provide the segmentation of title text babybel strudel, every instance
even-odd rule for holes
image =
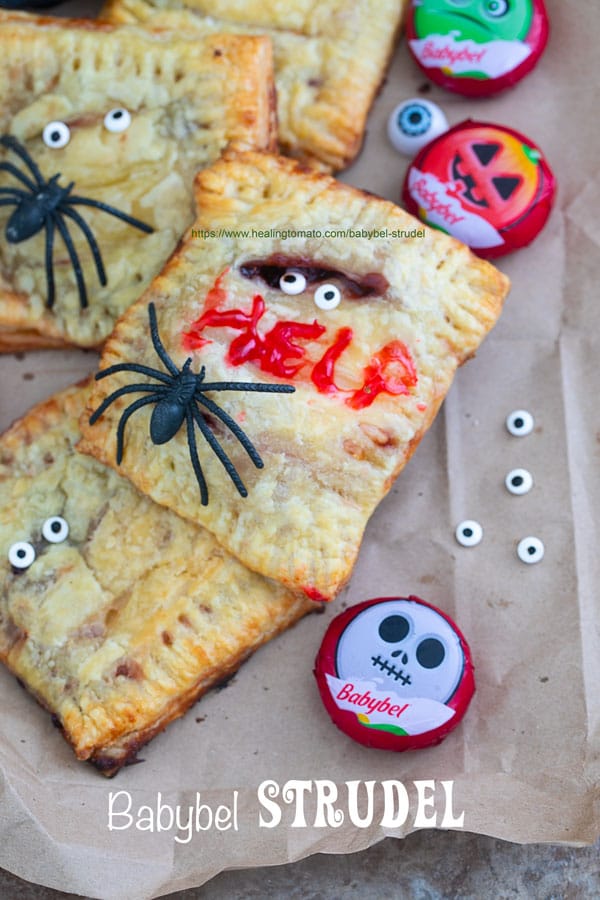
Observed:
[[[464,812],[456,813],[454,809],[453,781],[417,780],[405,784],[398,780],[374,781],[350,780],[339,786],[329,779],[315,780],[290,780],[281,785],[272,780],[264,780],[256,790],[256,808],[250,811],[245,803],[243,817],[240,810],[239,791],[233,790],[229,802],[216,804],[204,801],[201,791],[196,791],[193,803],[170,803],[159,791],[151,804],[136,805],[132,794],[126,790],[110,791],[108,799],[108,827],[109,831],[172,832],[177,843],[189,843],[194,835],[210,831],[238,831],[246,823],[257,823],[260,828],[271,829],[279,826],[295,828],[336,828],[346,823],[362,829],[376,824],[385,829],[396,829],[408,824],[415,828],[464,828]]]

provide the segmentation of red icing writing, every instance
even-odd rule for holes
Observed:
[[[272,329],[263,336],[258,332],[258,324],[265,312],[265,302],[261,295],[254,295],[251,311],[247,312],[237,309],[225,310],[209,309],[193,324],[189,332],[184,335],[184,346],[188,349],[197,349],[199,339],[205,341],[199,334],[207,327],[229,327],[242,332],[231,343],[226,357],[232,365],[239,365],[249,361],[257,362],[262,370],[277,376],[291,378],[298,372],[304,363],[305,349],[297,344],[297,340],[316,340],[327,330],[316,321],[309,324],[285,321],[277,322]],[[293,364],[286,361],[291,359],[302,360]]]
[[[407,347],[403,342],[396,340],[389,343],[379,350],[372,358],[370,363],[364,370],[364,386],[345,401],[354,409],[362,409],[370,406],[378,395],[383,392],[393,395],[404,395],[409,393],[410,388],[415,387],[417,383],[417,374],[415,364]]]
[[[324,355],[314,366],[311,376],[312,381],[320,392],[326,394],[336,393],[340,391],[335,384],[334,379],[334,368],[337,360],[352,341],[353,333],[351,328],[343,328],[338,331],[334,344],[328,348]]]
[[[379,394],[383,392],[393,395],[409,394],[409,389],[417,385],[417,374],[414,362],[406,345],[400,341],[392,341],[379,350],[372,358],[369,364],[363,371],[363,384],[360,389],[352,391],[344,402],[354,409],[363,409],[371,405]],[[352,330],[347,327],[338,331],[334,343],[316,364],[311,375],[312,380],[319,392],[328,394],[343,392],[336,385],[334,379],[334,370],[336,361],[351,342],[352,338]]]
[[[306,362],[306,349],[296,341],[316,341],[327,329],[315,320],[311,323],[279,321],[263,336],[257,327],[265,312],[265,300],[258,294],[253,297],[251,310],[208,308],[183,336],[185,350],[195,350],[210,342],[201,334],[207,327],[229,327],[241,333],[231,341],[226,357],[228,362],[236,366],[251,361],[257,363],[262,370],[279,377],[294,378]],[[346,394],[345,403],[356,411],[369,407],[380,394],[400,395],[407,394],[417,383],[417,371],[410,352],[404,343],[398,340],[391,341],[378,351],[363,370],[362,385],[359,389],[347,390],[338,387],[335,381],[335,365],[340,357],[352,342],[353,334],[351,327],[338,330],[334,341],[315,364],[311,373],[311,380],[321,394]],[[222,290],[220,282],[223,272],[209,293]]]

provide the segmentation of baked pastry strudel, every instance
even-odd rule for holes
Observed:
[[[507,278],[454,239],[425,226],[394,205],[281,157],[249,152],[230,153],[196,179],[197,218],[174,255],[140,300],[122,317],[104,349],[100,374],[82,423],[82,450],[117,468],[157,502],[206,527],[247,566],[317,599],[331,599],[349,577],[367,520],[419,443],[445,396],[457,367],[473,354],[498,317],[508,286]]]
[[[193,217],[193,177],[198,170],[216,159],[231,141],[250,148],[270,149],[276,139],[271,47],[269,38],[214,34],[191,41],[134,27],[115,27],[86,20],[55,19],[0,11],[0,351],[73,344],[85,347],[100,346],[118,317],[139,295],[165,262]]]
[[[188,708],[206,689],[228,677],[256,648],[293,623],[314,604],[247,570],[206,531],[184,520],[140,494],[128,480],[72,448],[79,437],[78,422],[89,393],[89,383],[66,390],[33,409],[0,438],[0,658],[51,714],[80,759],[89,760],[109,776],[134,757],[138,749]]]
[[[382,80],[399,31],[406,0],[304,0],[294,0],[284,3],[277,0],[159,0],[108,0],[100,16],[113,23],[142,23],[149,26],[173,29],[187,35],[204,35],[219,31],[268,34],[273,42],[277,92],[280,143],[284,153],[329,169],[340,170],[350,163],[361,147],[368,112]]]

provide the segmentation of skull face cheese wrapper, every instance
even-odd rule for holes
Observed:
[[[413,0],[408,16],[406,28],[409,48],[416,62],[430,80],[447,89],[468,96],[487,96],[513,86],[533,69],[545,49],[549,32],[548,18],[543,0]]]
[[[488,258],[501,256],[529,244],[543,227],[550,213],[555,193],[555,178],[541,151],[530,139],[509,127],[466,120],[429,143],[419,152],[408,169],[402,191],[402,198],[407,210],[427,223],[459,239],[480,256]]]
[[[415,596],[371,599],[351,607],[333,619],[327,630],[316,659],[315,675],[322,700],[334,724],[349,737],[368,747],[396,751],[412,750],[438,744],[458,725],[465,713],[475,690],[472,661],[468,645],[455,624],[440,610]]]

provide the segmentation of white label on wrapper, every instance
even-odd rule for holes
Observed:
[[[481,216],[464,209],[457,197],[449,193],[452,184],[443,183],[432,174],[413,168],[409,174],[408,187],[412,198],[425,213],[427,222],[446,231],[472,248],[490,248],[504,244],[503,238],[493,225]]]
[[[477,43],[469,39],[461,40],[456,38],[457,32],[452,32],[447,35],[432,34],[424,38],[409,40],[411,49],[421,65],[427,68],[440,68],[452,74],[459,75],[472,72],[482,73],[489,78],[495,79],[513,70],[529,57],[532,51],[528,45],[518,40],[494,40],[484,43]]]
[[[327,682],[332,697],[338,708],[355,713],[364,725],[369,726],[381,725],[401,729],[409,735],[419,735],[442,726],[455,715],[455,710],[445,704],[433,699],[417,697],[403,698],[391,691],[381,691],[375,683],[355,679],[351,681],[326,674]]]

